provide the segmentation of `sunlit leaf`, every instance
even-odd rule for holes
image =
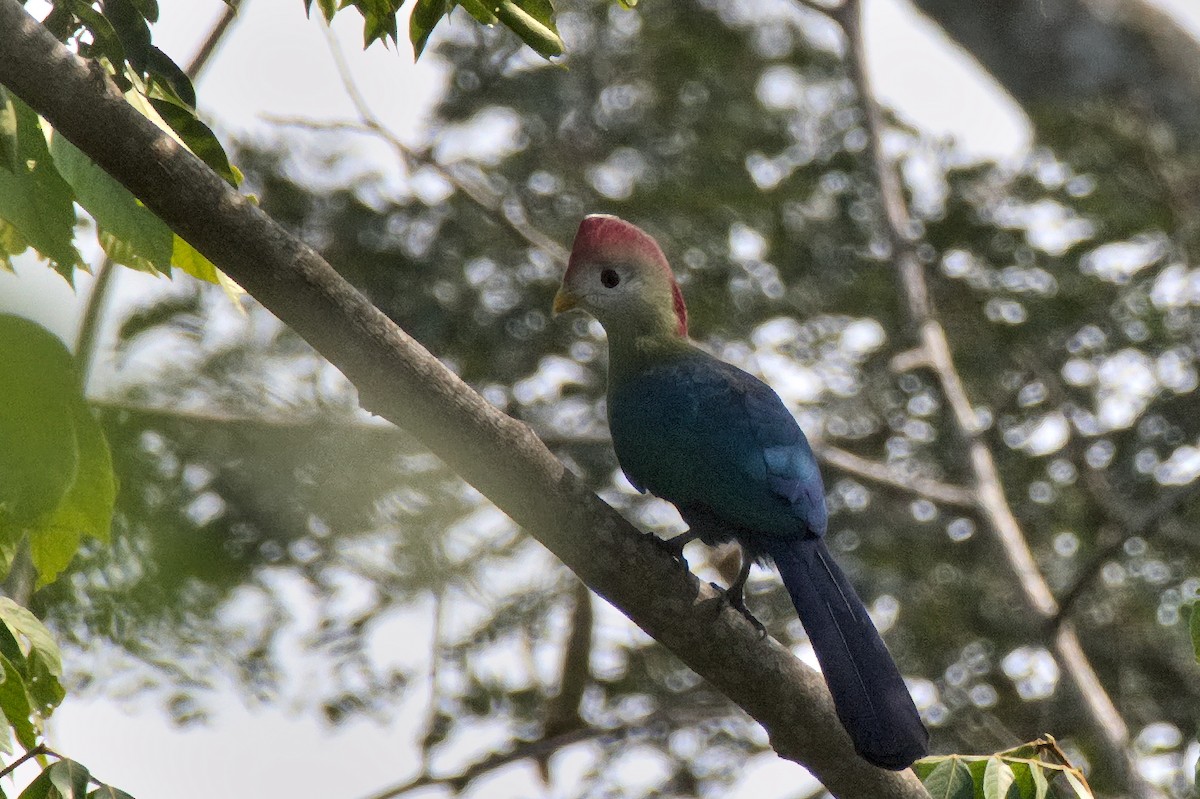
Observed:
[[[193,277],[206,282],[217,283],[219,273],[216,267],[185,240],[176,235],[173,240],[173,249],[171,259],[171,263]]]
[[[0,666],[3,670],[4,680],[0,684],[0,709],[11,726],[19,743],[27,750],[35,746],[38,731],[33,721],[33,705],[23,676],[13,662],[8,657],[0,657]]]
[[[410,15],[410,38],[414,51],[414,57],[419,58],[423,51],[433,30],[445,14],[447,9],[447,0],[417,0]]]
[[[21,167],[18,155],[18,135],[16,109],[10,100],[7,90],[0,85],[0,168],[14,173]]]
[[[189,149],[215,172],[233,186],[237,186],[237,179],[230,166],[227,155],[212,130],[195,116],[195,112],[177,99],[162,96],[149,98],[150,103],[163,120],[174,130]]]
[[[87,794],[87,799],[134,799],[131,795],[110,785],[105,784],[98,787]]]
[[[553,19],[553,9],[546,0],[524,0],[519,4],[513,0],[501,0],[496,9],[496,14],[500,21],[512,30],[527,44],[542,56],[547,58],[563,54],[563,43],[554,26]]]
[[[0,622],[3,622],[18,640],[23,640],[27,643],[29,650],[26,656],[31,662],[38,661],[42,663],[46,672],[53,677],[61,677],[62,671],[61,652],[51,633],[33,613],[7,597],[0,597]]]
[[[17,170],[0,169],[0,218],[14,227],[23,240],[55,264],[56,269],[70,282],[75,267],[81,264],[82,260],[73,242],[76,217],[71,189],[54,167],[39,120],[34,112],[10,94],[8,100],[15,112],[17,132]]]
[[[1094,795],[1084,781],[1071,770],[1065,770],[1063,773],[1075,794],[1080,799],[1094,799]]]
[[[12,273],[13,269],[11,257],[19,254],[28,249],[28,245],[13,226],[0,218],[0,268]]]
[[[983,788],[984,799],[1008,799],[1015,786],[1015,776],[1010,766],[998,757],[992,757],[987,760],[982,784]]]
[[[90,775],[88,769],[78,762],[65,758],[51,765],[48,770],[50,781],[58,795],[58,799],[85,799]]]
[[[458,4],[463,8],[479,23],[485,25],[494,25],[499,21],[494,10],[494,6],[483,0],[459,0]]]
[[[1030,770],[1034,785],[1034,799],[1046,799],[1049,791],[1049,782],[1043,769],[1037,766],[1031,766]]]

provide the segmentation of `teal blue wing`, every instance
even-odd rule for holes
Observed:
[[[670,501],[682,510],[699,505],[745,532],[773,535],[823,535],[827,522],[823,486],[814,456],[797,423],[772,389],[744,371],[697,351],[695,355],[660,363],[626,380],[609,394],[609,416],[616,454],[632,484]]]

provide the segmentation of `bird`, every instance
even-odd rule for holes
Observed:
[[[774,562],[813,647],[840,720],[860,757],[881,768],[902,771],[928,752],[928,734],[901,675],[862,602],[825,544],[828,514],[819,466],[803,431],[776,392],[755,376],[708,353],[689,338],[686,303],[663,251],[649,234],[619,217],[593,213],[580,222],[562,282],[552,303],[555,316],[575,308],[589,313],[602,325],[608,340],[607,414],[613,446],[622,470],[633,487],[673,503],[689,530],[662,543],[682,561],[682,546],[697,538],[711,546],[735,540],[743,550],[739,575],[724,593],[725,599],[763,631],[744,604],[744,589],[752,562]]]

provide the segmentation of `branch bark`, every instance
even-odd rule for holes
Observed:
[[[1165,12],[1146,0],[992,0],[986,3],[965,3],[960,0],[914,0],[914,5],[971,54],[1030,113],[1036,126],[1041,112],[1082,102],[1104,103],[1112,107],[1143,110],[1169,124],[1184,146],[1200,146],[1200,44]]]
[[[279,226],[126,102],[101,67],[78,58],[26,13],[18,0],[0,0],[0,81],[140,199],[164,221],[312,345],[357,386],[363,406],[404,427],[555,554],[586,582],[765,727],[778,754],[806,765],[836,797],[920,798],[928,795],[912,771],[893,773],[873,768],[854,754],[821,678],[773,640],[762,640],[741,614],[729,609],[712,589],[684,571],[574,477],[527,427],[496,410],[349,285],[312,249]]]

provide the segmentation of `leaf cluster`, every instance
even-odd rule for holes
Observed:
[[[214,267],[127,191],[60,135],[56,134],[22,102],[0,86],[0,268],[11,268],[11,258],[31,247],[70,282],[76,268],[87,268],[76,245],[76,203],[94,220],[99,244],[113,262],[151,273],[169,273],[172,264],[200,279],[216,283],[220,277]],[[234,186],[239,178],[211,129],[197,117],[195,90],[188,75],[152,42],[150,24],[158,20],[157,0],[58,0],[42,23],[62,40],[101,65],[135,107],[166,130]]]
[[[1047,737],[989,756],[969,756],[955,755],[925,758],[912,766],[934,799],[1046,799],[1053,796],[1062,799],[1094,799],[1094,795],[1082,772],[1066,760],[1053,737]]]

